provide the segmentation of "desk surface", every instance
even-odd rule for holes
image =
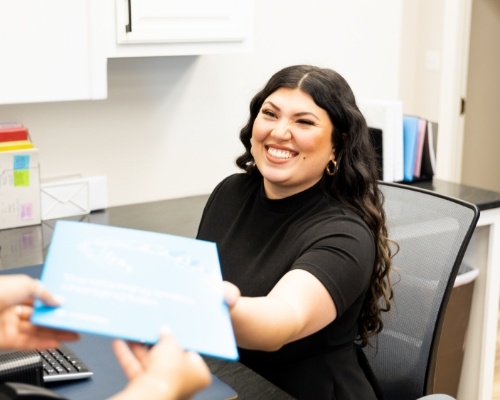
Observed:
[[[152,231],[190,237],[195,237],[203,208],[209,195],[196,196],[138,204],[112,207],[86,215],[64,218],[66,220],[79,221]],[[45,259],[46,254],[56,220],[46,220],[41,222],[43,224],[3,230],[0,230],[0,270],[19,267],[42,264]]]
[[[433,191],[439,194],[460,199],[476,205],[481,211],[500,207],[500,193],[471,186],[434,179],[431,181],[424,181],[411,183],[407,183],[410,185]]]
[[[196,235],[199,220],[208,195],[199,195],[190,197],[130,205],[111,207],[105,210],[78,217],[65,218],[71,220],[77,220],[152,231],[175,234],[183,236],[192,237]],[[39,225],[4,230],[0,230],[0,269],[5,269],[40,264],[44,262],[46,252],[51,236],[55,220],[48,220]],[[430,181],[407,183],[413,186],[421,187],[444,195],[461,199],[476,205],[482,211],[496,208],[500,208],[500,193],[455,183],[435,179]]]

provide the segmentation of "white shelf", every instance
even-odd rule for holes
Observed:
[[[491,399],[493,391],[498,315],[500,296],[500,208],[482,211],[477,226],[463,260],[470,265],[479,269],[479,274],[474,284],[474,289],[461,378],[457,400],[484,399]]]

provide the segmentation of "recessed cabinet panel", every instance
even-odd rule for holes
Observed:
[[[253,20],[253,0],[176,0],[116,0],[115,4],[116,26],[116,38],[107,56],[113,57],[130,56],[200,54],[248,50],[250,46]]]
[[[93,14],[99,6],[99,0],[43,0],[24,0],[8,1],[0,0],[0,51],[2,55],[0,66],[0,104],[90,99],[106,97],[106,68],[105,47],[96,35],[97,22],[103,18],[93,19]]]

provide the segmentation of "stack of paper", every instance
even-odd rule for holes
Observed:
[[[23,124],[17,123],[0,123],[0,151],[7,151],[24,149],[33,148],[34,146],[31,142],[29,135],[28,130]]]
[[[0,123],[0,229],[39,224],[41,222],[40,215],[40,197],[39,188],[40,182],[38,158],[38,151],[31,141],[28,130],[22,123]]]

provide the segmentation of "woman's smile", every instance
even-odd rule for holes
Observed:
[[[298,153],[286,149],[282,149],[270,146],[265,146],[269,155],[271,158],[275,158],[280,160],[284,160],[289,159],[295,157]]]

